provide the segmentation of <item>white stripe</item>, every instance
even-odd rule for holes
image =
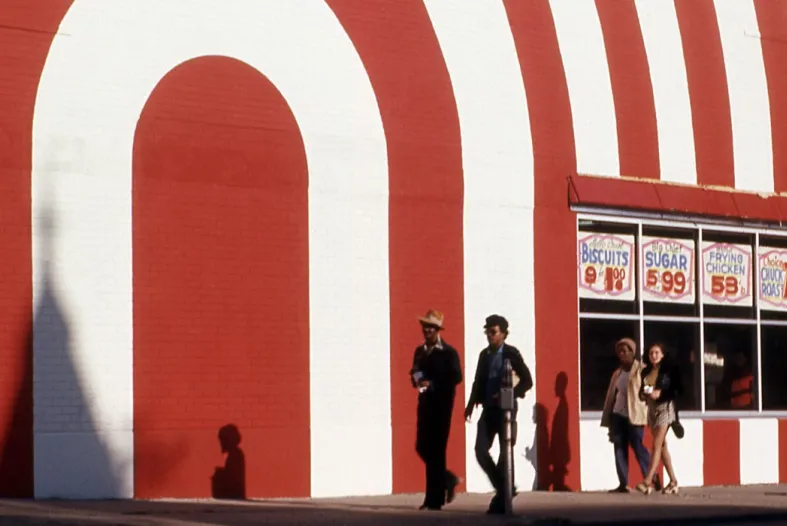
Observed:
[[[54,42],[41,80],[34,122],[33,220],[36,309],[42,309],[45,255],[42,251],[44,207],[52,205],[57,230],[49,284],[71,333],[71,353],[84,389],[91,395],[86,402],[110,455],[102,469],[119,473],[121,484],[110,496],[99,478],[84,474],[84,461],[102,462],[82,455],[92,435],[88,422],[75,429],[80,435],[57,434],[65,429],[42,387],[36,387],[36,496],[132,497],[133,463],[131,192],[132,148],[136,124],[145,102],[161,78],[175,66],[196,56],[217,55],[237,58],[264,73],[287,99],[302,133],[309,167],[311,399],[311,486],[313,496],[390,493],[392,484],[390,411],[387,165],[384,130],[370,81],[351,42],[327,4],[305,0],[278,2],[204,0],[190,3],[186,13],[179,2],[138,1],[132,9],[120,1],[77,0],[69,12]],[[35,341],[36,382],[42,382],[44,371],[58,371],[66,356],[53,356],[46,339]],[[36,325],[36,338],[52,328],[52,320],[40,319]]]
[[[753,0],[715,0],[715,5],[726,69],[731,113],[735,177],[735,187],[739,189],[766,192],[773,192],[774,186],[769,97],[757,18]]]
[[[687,184],[696,184],[697,178],[692,117],[687,76],[680,32],[674,3],[657,0],[636,0],[636,7],[647,56],[653,90],[657,122],[661,180]]]
[[[613,489],[619,485],[617,476],[613,444],[609,441],[608,429],[601,427],[599,420],[580,420],[580,445],[579,449],[580,483],[582,491],[596,491]]]
[[[533,211],[534,195],[532,143],[527,103],[520,67],[504,4],[476,2],[447,3],[442,0],[427,0],[426,5],[446,61],[456,98],[461,131],[465,188],[464,195],[465,350],[465,393],[469,396],[479,351],[487,345],[482,328],[486,316],[496,312],[505,316],[511,325],[510,343],[518,347],[535,377],[533,274]],[[533,389],[520,404],[516,470],[517,484],[523,490],[531,487],[535,472],[534,467],[523,458],[525,446],[532,446],[535,433],[532,416],[535,393]],[[467,486],[469,491],[487,491],[492,487],[476,462],[474,451],[475,427],[481,408],[475,412],[473,424],[467,427]]]
[[[589,1],[561,0],[550,0],[550,3],[567,82],[573,121],[578,173],[611,176],[620,176],[616,115],[606,52],[599,17],[594,3]]]
[[[668,433],[667,441],[677,479],[682,487],[696,486],[698,487],[704,485],[704,428],[702,419],[689,419],[681,418],[681,423],[684,427],[685,433],[683,439],[678,439],[671,429]]]
[[[779,483],[779,424],[777,418],[758,418],[754,419],[740,419],[740,484],[774,484]]]

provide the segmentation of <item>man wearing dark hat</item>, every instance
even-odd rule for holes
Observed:
[[[424,502],[420,509],[439,510],[445,503],[453,500],[459,479],[447,469],[446,453],[454,404],[456,387],[462,380],[462,373],[458,352],[439,336],[443,328],[443,314],[436,310],[429,310],[424,317],[419,318],[425,341],[415,349],[413,366],[410,372],[411,384],[419,390],[417,413],[417,427],[416,450],[426,466],[426,494]]]
[[[480,353],[470,397],[465,410],[465,418],[469,421],[476,405],[482,405],[483,410],[477,425],[477,433],[475,447],[476,458],[497,492],[489,505],[488,513],[497,514],[505,513],[503,496],[505,476],[503,472],[503,461],[504,448],[502,442],[505,419],[505,414],[499,402],[502,377],[506,358],[510,361],[514,374],[514,391],[515,401],[511,416],[512,422],[512,447],[516,442],[517,431],[516,418],[518,406],[516,399],[523,398],[533,385],[532,376],[518,349],[505,342],[509,332],[509,322],[502,316],[494,314],[486,318],[484,328],[489,345]],[[494,462],[489,452],[496,435],[501,446],[498,462]],[[513,463],[511,467],[513,473]]]

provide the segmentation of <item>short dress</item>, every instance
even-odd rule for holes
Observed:
[[[648,424],[649,428],[653,429],[660,426],[670,426],[676,419],[675,406],[672,400],[664,402],[656,400],[649,399],[647,400],[648,408]]]
[[[670,426],[676,419],[675,403],[671,400],[667,401],[654,400],[649,397],[646,398],[648,409],[648,427],[652,429],[661,426]],[[658,373],[655,369],[644,379],[643,384],[652,386],[655,383]]]

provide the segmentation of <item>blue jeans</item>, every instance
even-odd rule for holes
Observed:
[[[628,419],[619,415],[613,413],[611,418],[610,433],[614,447],[617,474],[621,488],[628,485],[628,471],[629,467],[628,458],[628,450],[629,446],[633,450],[644,477],[646,476],[651,459],[650,454],[643,444],[644,430],[644,426],[633,426]]]

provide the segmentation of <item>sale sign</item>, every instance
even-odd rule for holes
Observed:
[[[658,238],[643,236],[641,247],[641,258],[643,266],[642,283],[642,292],[644,301],[692,304],[695,300],[695,275],[694,271],[695,245],[694,240],[666,238]]]
[[[634,236],[626,235],[578,232],[578,282],[580,298],[628,300],[634,300],[635,294],[633,283]]]
[[[703,302],[707,304],[749,306],[753,304],[751,291],[752,271],[752,253],[751,246],[726,243],[708,242],[703,242],[702,247]]]
[[[787,249],[760,247],[758,251],[759,300],[761,309],[776,311],[787,311]]]

